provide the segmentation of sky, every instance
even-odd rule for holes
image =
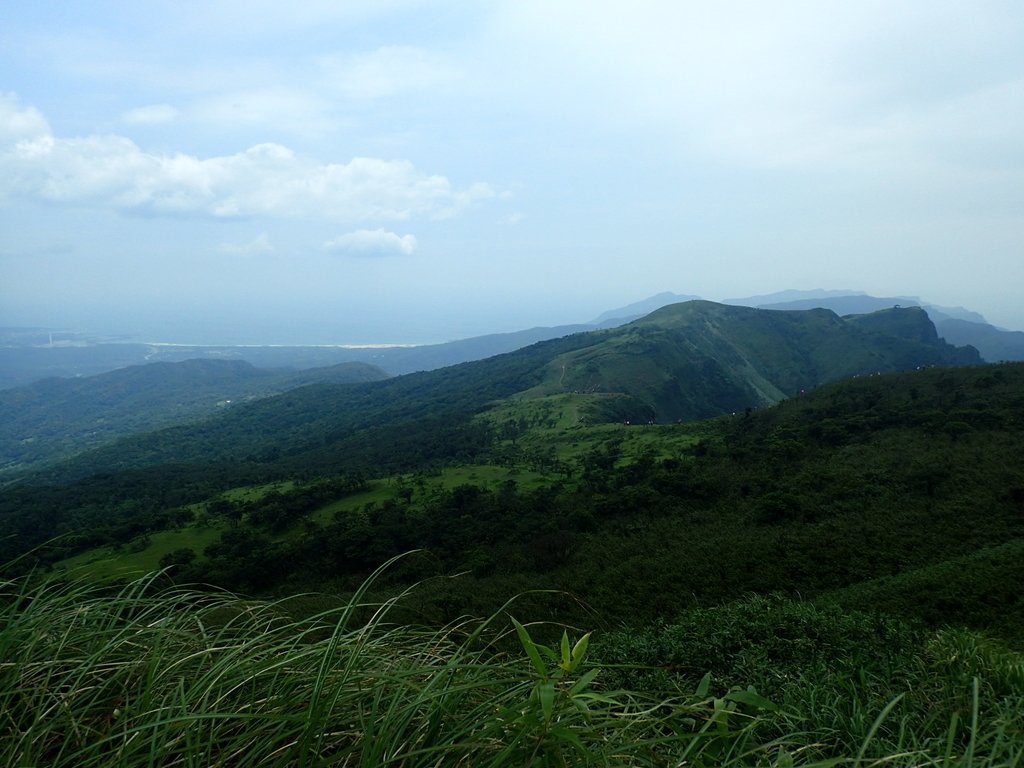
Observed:
[[[421,343],[593,319],[602,312],[667,290],[717,300],[791,289],[845,289],[971,308],[1001,327],[1024,330],[1024,4],[1016,0],[755,0],[607,2],[603,0],[296,0],[290,4],[260,0],[8,0],[0,17],[0,325],[48,327],[182,343]]]

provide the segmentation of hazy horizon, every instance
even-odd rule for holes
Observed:
[[[563,323],[554,323],[539,321],[516,327],[502,327],[443,338],[417,337],[378,339],[369,336],[346,340],[332,336],[333,331],[327,329],[299,330],[290,336],[277,326],[262,331],[244,326],[225,332],[179,325],[174,333],[160,328],[150,331],[129,331],[115,324],[110,327],[84,327],[20,326],[23,330],[51,331],[52,343],[59,345],[63,341],[72,341],[73,337],[80,336],[96,341],[110,341],[151,344],[155,346],[202,347],[279,347],[300,346],[334,348],[371,348],[427,346],[494,334],[514,333],[532,328],[600,323],[602,315],[659,297],[661,294],[605,309],[591,317],[579,318]],[[779,303],[792,300],[816,297],[866,295],[862,292],[850,290],[817,289],[803,292],[790,290],[783,291],[777,296],[728,297],[705,300],[728,303],[738,303],[753,306],[756,299],[770,299]],[[893,296],[876,298],[890,298],[895,301],[930,304],[925,297]],[[941,310],[973,310],[965,307],[935,307]],[[18,326],[0,325],[0,330],[15,330]],[[783,295],[791,293],[804,293],[800,296]]]
[[[142,5],[110,1],[12,5],[0,24],[0,325],[61,327],[180,343],[430,343],[541,326],[586,322],[605,311],[667,290],[720,299],[794,289],[844,289],[971,308],[999,327],[1024,330],[1024,46],[1024,6],[1006,1],[959,4],[871,0],[851,6],[740,1],[706,5],[647,0],[625,6],[509,0],[474,6],[440,0],[277,3],[221,0],[187,8],[160,0]]]

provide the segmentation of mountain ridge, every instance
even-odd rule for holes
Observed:
[[[973,348],[956,349],[940,341],[928,316],[916,307],[843,319],[827,308],[795,312],[729,306],[704,300],[670,305],[610,332],[610,343],[569,353],[550,364],[558,369],[559,384],[563,391],[619,391],[649,407],[648,418],[693,420],[727,412],[768,405],[822,383],[851,376],[930,365],[978,363],[982,361]]]
[[[569,335],[482,360],[365,384],[313,384],[230,410],[200,426],[178,426],[124,440],[65,464],[57,475],[80,476],[112,467],[139,467],[174,461],[286,461],[295,467],[332,463],[374,467],[396,461],[391,440],[407,445],[406,452],[442,457],[473,450],[487,439],[485,428],[472,422],[473,416],[509,396],[542,397],[557,393],[601,394],[588,405],[593,420],[689,420],[767,405],[821,383],[848,376],[932,365],[962,365],[982,362],[974,349],[953,347],[932,337],[928,343],[901,338],[903,325],[932,327],[923,311],[909,308],[883,318],[845,320],[827,309],[796,312],[761,310],[697,301],[667,306],[643,319],[616,328]],[[891,325],[897,335],[880,332]]]

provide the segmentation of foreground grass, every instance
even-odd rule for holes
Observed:
[[[585,666],[586,639],[555,653],[533,643],[526,628],[497,632],[497,621],[454,625],[437,632],[387,624],[388,605],[362,605],[359,595],[341,608],[300,620],[291,619],[281,604],[243,600],[235,596],[161,587],[158,574],[111,592],[81,582],[5,583],[0,623],[0,764],[12,766],[187,766],[453,765],[496,766],[595,764],[658,765],[712,752],[722,759],[745,752],[751,719],[740,714],[737,701],[694,696],[667,701],[591,689],[597,672]],[[518,653],[497,651],[515,639]]]
[[[47,579],[0,582],[0,764],[10,766],[261,766],[865,765],[1010,766],[1022,764],[1020,668],[966,636],[947,636],[933,644],[934,668],[951,670],[920,695],[966,701],[943,741],[931,739],[932,723],[918,723],[899,707],[902,697],[876,707],[858,707],[856,680],[837,701],[833,688],[810,690],[802,703],[822,710],[812,724],[795,706],[790,714],[745,687],[716,692],[708,676],[687,690],[656,694],[602,689],[602,679],[615,675],[588,662],[588,635],[545,648],[503,611],[486,621],[461,622],[436,631],[388,623],[392,602],[367,604],[364,591],[338,607],[307,618],[293,619],[285,602],[273,603],[169,587],[158,573],[114,590],[74,581]],[[863,720],[862,745],[838,756],[822,754],[828,730],[853,717]],[[1003,674],[997,685],[966,675],[965,656]]]

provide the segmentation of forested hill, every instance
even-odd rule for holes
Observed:
[[[494,402],[518,393],[536,397],[561,391],[596,394],[592,415],[599,419],[695,419],[770,404],[804,389],[847,376],[928,366],[975,363],[980,361],[973,348],[955,348],[937,339],[928,317],[916,307],[844,319],[827,310],[785,312],[759,310],[695,301],[670,306],[620,328],[571,335],[484,360],[362,385],[311,385],[235,409],[200,425],[175,427],[128,439],[84,455],[51,471],[48,480],[61,482],[99,472],[172,463],[255,462],[284,477],[297,471],[318,473],[330,467],[365,470],[413,468],[432,461],[471,458],[490,442],[485,426],[471,418]]]
[[[201,419],[229,407],[316,382],[352,383],[382,380],[387,375],[376,367],[359,362],[303,371],[261,369],[239,360],[194,359],[175,363],[161,362],[132,366],[88,377],[50,378],[25,386],[0,391],[0,475],[22,471],[34,465],[81,452],[129,434],[149,431],[166,425]]]
[[[1018,588],[1024,575],[1024,466],[1024,365],[931,369],[835,382],[768,409],[693,425],[590,427],[575,433],[602,435],[563,467],[558,479],[534,487],[461,485],[448,490],[408,487],[408,493],[316,525],[306,517],[300,535],[275,544],[260,536],[272,531],[255,507],[248,515],[254,526],[227,535],[190,576],[252,590],[291,574],[295,585],[314,585],[328,578],[362,577],[387,557],[421,547],[431,552],[431,564],[410,576],[414,581],[437,571],[472,574],[425,596],[427,612],[448,620],[463,612],[487,614],[511,594],[527,589],[567,589],[605,619],[630,623],[676,615],[690,606],[719,604],[749,593],[783,592],[812,598],[843,588],[842,601],[863,608],[884,604],[891,612],[940,625],[952,623],[982,628],[1024,643],[1024,605]],[[677,435],[701,435],[689,443],[672,443]]]
[[[856,375],[936,365],[972,364],[982,362],[973,347],[956,348],[940,340],[926,313],[919,308],[889,309],[867,315],[841,318],[829,310],[773,311],[695,301],[667,306],[609,334],[598,343],[560,357],[550,366],[545,391],[578,391],[628,394],[641,407],[636,414],[659,420],[690,420],[766,405],[827,382]]]
[[[152,563],[173,551],[182,579],[251,592],[291,592],[357,583],[389,557],[421,548],[430,554],[395,575],[413,582],[441,573],[468,573],[460,579],[420,588],[422,615],[444,622],[464,613],[487,615],[511,595],[535,588],[567,590],[609,622],[641,622],[673,616],[693,605],[715,605],[751,592],[780,591],[812,598],[841,590],[842,602],[864,608],[875,605],[932,623],[964,623],[1024,642],[1024,604],[1020,600],[1024,525],[1024,364],[929,369],[833,382],[769,408],[694,424],[537,426],[479,443],[475,464],[374,479],[343,474],[344,464],[333,465],[319,477],[268,486],[259,472],[283,471],[287,463],[174,465],[99,475],[65,486],[8,488],[0,497],[0,523],[10,535],[0,540],[0,560],[64,533],[55,546],[35,554],[47,563],[78,551],[120,545],[128,554],[154,536]],[[553,446],[557,461],[539,468],[530,451],[537,440]],[[594,621],[593,615],[575,615],[562,601],[556,614],[564,620]]]

